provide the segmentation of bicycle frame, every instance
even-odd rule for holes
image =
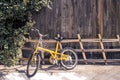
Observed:
[[[33,54],[37,53],[39,52],[37,51],[42,51],[47,52],[52,56],[49,56],[57,60],[58,61],[62,59],[63,60],[67,60],[67,58],[68,56],[64,54],[64,56],[63,54],[61,59],[61,55],[60,54],[62,54],[58,52],[60,42],[58,40],[56,44],[55,50],[51,50],[46,48],[41,47],[40,43],[38,42],[36,46],[35,51],[34,50]],[[31,56],[33,57],[35,55]],[[59,55],[60,57],[57,56]]]
[[[39,46],[41,45],[38,43],[36,48],[35,52],[40,51],[44,51],[50,53],[52,56],[52,53],[56,54],[60,54],[58,52],[59,45],[59,42],[56,43],[56,47],[55,51],[45,48]]]

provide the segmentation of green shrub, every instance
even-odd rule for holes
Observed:
[[[18,61],[20,57],[20,49],[26,41],[28,37],[25,36],[28,35],[28,30],[29,32],[30,27],[32,27],[34,22],[31,19],[31,12],[36,11],[41,11],[39,10],[43,7],[50,7],[48,6],[50,2],[47,1],[49,0],[1,0],[0,3],[0,64],[3,64],[8,66],[15,65]]]

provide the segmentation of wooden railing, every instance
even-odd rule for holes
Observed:
[[[107,64],[107,60],[108,60],[106,56],[106,52],[120,52],[120,47],[116,49],[117,48],[113,49],[105,49],[103,42],[104,43],[109,43],[113,42],[111,43],[117,42],[120,46],[120,36],[119,35],[115,36],[118,38],[114,39],[103,39],[100,34],[98,34],[98,38],[90,39],[81,39],[81,37],[79,33],[77,36],[79,38],[73,39],[64,39],[60,42],[60,46],[61,50],[63,46],[62,45],[62,44],[67,43],[78,43],[79,45],[79,49],[73,49],[77,52],[81,52],[82,54],[83,59],[86,64],[88,63],[89,59],[86,58],[86,52],[101,52],[102,54],[103,59],[105,63],[106,64]],[[84,42],[87,43],[98,43],[100,48],[101,49],[85,49],[83,44]],[[56,40],[52,39],[48,39],[50,40],[43,40],[43,42],[50,43],[56,43]],[[37,40],[28,40],[28,42],[35,42],[39,40]],[[32,50],[29,48],[25,47],[21,48],[23,49]],[[120,59],[118,59],[119,60],[120,62]]]

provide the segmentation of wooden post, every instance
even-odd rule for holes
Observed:
[[[80,34],[78,34],[78,36],[80,47],[82,51],[82,54],[85,64],[87,64],[87,61],[84,49],[81,39]]]
[[[118,34],[117,37],[119,44],[120,46],[120,36]]]
[[[102,40],[102,38],[100,34],[98,34],[98,36],[100,40],[100,46],[102,50],[103,60],[104,58],[105,64],[107,64],[106,54],[105,53],[104,46]]]

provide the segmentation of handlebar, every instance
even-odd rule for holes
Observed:
[[[44,34],[41,34],[39,30],[35,28],[30,29],[33,31],[36,31],[38,33],[39,37],[44,37],[48,36],[48,34],[42,35]],[[62,38],[58,33],[58,36],[54,38],[56,41],[60,41],[63,40],[63,36]]]
[[[44,37],[48,36],[48,34],[42,35],[44,34],[41,34],[39,30],[35,28],[30,29],[33,31],[37,31],[37,32],[40,37]]]

